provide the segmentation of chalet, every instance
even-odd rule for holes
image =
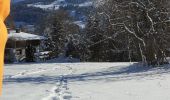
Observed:
[[[41,36],[28,33],[22,32],[18,29],[14,30],[9,30],[8,33],[9,33],[8,36],[8,40],[6,45],[5,54],[5,61],[6,63],[19,62],[25,61],[28,62],[32,62],[36,61],[35,53],[38,53],[39,51],[39,47],[41,43],[41,41],[45,39],[46,38]]]

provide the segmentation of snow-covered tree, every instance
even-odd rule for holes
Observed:
[[[71,39],[69,38],[73,38],[72,40],[76,40],[74,38],[77,33],[78,35],[79,33],[79,26],[78,26],[75,24],[73,22],[71,18],[67,12],[63,10],[57,10],[59,11],[54,11],[47,16],[48,17],[43,18],[40,24],[38,25],[37,30],[39,33],[48,38],[47,39],[44,43],[43,48],[46,50],[52,51],[52,57],[56,57],[60,54],[62,54],[64,55],[66,51],[65,51],[67,47],[66,48],[68,41],[70,41]]]

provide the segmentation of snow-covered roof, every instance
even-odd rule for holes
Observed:
[[[11,39],[16,41],[29,40],[44,40],[45,38],[45,37],[33,34],[23,32],[17,33],[15,33],[17,32],[13,30],[11,31],[10,31],[8,35],[8,39]]]

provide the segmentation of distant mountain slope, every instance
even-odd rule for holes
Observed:
[[[84,23],[86,20],[87,16],[93,8],[93,0],[13,0],[14,4],[13,2],[12,7],[11,14],[16,22],[24,22],[33,24],[37,22],[39,18],[40,17],[41,17],[52,11],[54,11],[60,9],[66,10],[70,15],[71,16],[72,16],[76,23],[77,22]]]
[[[19,3],[17,2],[26,1],[24,0],[12,0],[12,3]]]
[[[62,0],[58,0],[54,1],[50,3],[48,2],[49,3],[43,2],[39,2],[31,4],[28,4],[28,6],[36,7],[44,9],[48,9],[49,11],[49,9],[53,10],[54,9],[58,9],[70,6],[75,7],[87,7],[92,6],[92,1],[85,0],[80,2],[79,0],[79,2],[77,1],[76,0],[71,2],[72,1]]]

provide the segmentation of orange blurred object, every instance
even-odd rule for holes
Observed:
[[[3,74],[4,59],[4,54],[5,46],[7,39],[7,30],[5,25],[4,22],[6,18],[9,14],[10,10],[10,0],[0,0],[0,94],[2,94],[2,88]]]

